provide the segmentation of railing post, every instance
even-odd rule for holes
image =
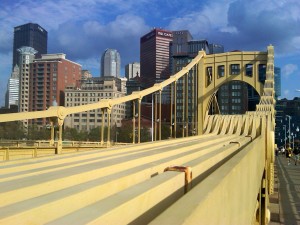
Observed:
[[[107,139],[107,147],[111,146],[110,145],[110,138],[111,124],[110,120],[111,118],[111,108],[107,108],[107,114],[108,124]]]
[[[58,126],[59,130],[58,135],[57,147],[56,154],[62,154],[62,132],[63,120],[59,119],[58,120]]]
[[[188,74],[190,73],[186,73],[185,78],[185,101],[184,99],[185,105],[185,119],[184,119],[186,123],[185,134],[186,137],[188,137],[189,127],[189,122],[188,111],[189,107],[188,102],[189,97],[188,94],[189,94],[188,89],[188,78],[189,80]]]
[[[101,125],[102,123],[101,128],[101,146],[103,146],[104,142],[104,112],[105,114],[104,109],[105,108],[101,109],[102,115],[102,120]]]
[[[34,148],[33,151],[33,158],[37,158],[37,148]]]
[[[5,160],[8,161],[9,161],[9,146],[5,151]]]
[[[185,88],[185,76],[182,76],[181,80],[182,78],[182,137],[184,137],[185,133],[185,121],[186,123],[185,118],[185,93],[186,95]]]
[[[194,121],[193,119],[194,123],[195,134],[198,134],[198,81],[197,83],[198,79],[198,74],[197,65],[196,65],[192,68],[194,68],[193,72],[194,76]]]
[[[157,95],[155,91],[154,106],[154,141],[158,140],[157,139]]]
[[[50,144],[49,142],[50,146],[54,146],[54,124],[52,119],[50,119]]]
[[[133,99],[133,117],[132,122],[133,122],[132,126],[133,128],[132,132],[132,136],[133,140],[132,138],[132,143],[135,144],[135,119],[136,115],[135,108],[135,102]]]
[[[176,140],[177,130],[177,79],[174,83],[174,137]]]
[[[170,108],[170,138],[173,138],[173,104],[174,98],[173,93],[174,89],[173,91],[174,86],[172,82],[171,84],[171,93]]]
[[[140,143],[141,139],[140,140],[141,132],[141,100],[143,99],[139,98],[138,101],[138,143]]]
[[[159,140],[161,140],[161,125],[162,121],[161,112],[162,108],[161,110],[162,107],[161,104],[162,100],[161,96],[162,94],[162,90],[159,90]]]

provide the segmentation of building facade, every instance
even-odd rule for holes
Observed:
[[[48,33],[44,28],[37,24],[33,23],[29,23],[15,27],[14,28],[13,49],[13,58],[12,69],[19,61],[19,54],[18,49],[22,47],[22,46],[26,46],[34,48],[37,52],[36,54],[36,58],[40,58],[42,54],[47,54],[47,49]]]
[[[10,108],[13,105],[18,107],[19,101],[19,88],[20,74],[20,70],[18,65],[15,65],[12,73],[11,76],[8,81],[7,88],[6,96],[5,100],[5,104],[6,108]]]
[[[126,95],[126,79],[121,79],[113,77],[102,77],[98,78],[91,78],[82,82],[79,88],[69,87],[65,89],[65,107],[79,106],[98,102],[104,99],[112,99],[122,97]],[[75,128],[78,130],[85,130],[89,131],[94,128],[102,126],[102,113],[101,109],[97,109],[75,114],[68,115],[64,123],[65,127]],[[120,127],[122,119],[125,118],[125,103],[121,103],[123,104],[116,105],[112,107],[111,116],[111,126]],[[108,126],[108,116],[106,110],[104,113],[104,126]]]
[[[193,40],[192,36],[188,30],[182,30],[178,31],[173,31],[173,40],[170,44],[170,66],[171,74],[175,74],[188,64],[197,55],[199,51],[204,50],[207,54],[209,53],[208,44],[207,40]],[[180,78],[177,83],[176,98],[176,119],[177,123],[183,128],[186,122],[187,123],[191,124],[193,120],[192,118],[193,113],[196,109],[196,100],[192,90],[195,88],[196,82],[195,77],[189,74],[187,80]],[[184,105],[185,99],[188,99],[190,103],[187,111],[188,115],[188,121],[184,121],[184,114],[186,113],[184,109]],[[185,87],[188,85],[187,91],[184,93]]]
[[[125,66],[125,77],[129,80],[138,76],[139,78],[140,76],[140,63],[136,62],[132,62],[134,63],[130,63]]]
[[[140,62],[141,76],[142,82],[146,88],[153,86],[155,83],[159,83],[164,80],[170,77],[169,60],[169,44],[173,39],[173,34],[171,31],[160,29],[155,28],[153,30],[141,37],[140,42]]]
[[[281,97],[281,68],[277,67],[274,67],[274,74],[275,90],[275,94],[276,100],[280,95]]]
[[[30,64],[34,59],[37,52],[36,50],[31,47],[23,47],[18,49],[19,55],[19,63],[18,63],[20,71],[19,92],[19,111],[21,112],[25,112],[29,111],[29,106],[30,86]]]
[[[120,77],[120,73],[121,61],[120,55],[118,51],[114,49],[106,49],[102,55],[101,60],[101,67],[100,72],[101,70],[101,76],[104,77],[111,76],[119,78]]]
[[[58,54],[48,54],[42,55],[42,59],[36,59],[31,63],[30,68],[31,77],[30,78],[30,111],[39,111],[48,109],[52,105],[64,106],[64,91],[66,87],[77,87],[77,81],[81,79],[81,65],[71,61],[67,59],[65,54],[60,53]],[[44,125],[48,122],[44,119],[38,119],[33,122],[39,125]]]
[[[224,53],[224,46],[219,44],[209,44],[208,46],[209,50],[209,54],[211,54]]]
[[[230,114],[244,114],[248,109],[248,87],[247,83],[242,82],[238,81],[232,81],[223,85],[222,85],[218,91],[217,97],[220,111],[223,115]]]
[[[300,98],[297,97],[292,100],[284,99],[286,98],[282,99],[276,101],[276,118],[275,123],[276,121],[275,134],[275,143],[276,143],[278,147],[283,146],[287,147],[287,144],[290,144],[291,147],[300,147]]]

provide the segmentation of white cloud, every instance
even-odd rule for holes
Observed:
[[[282,98],[289,98],[290,91],[289,90],[285,90],[284,89]]]
[[[91,57],[93,58],[82,59],[78,59],[77,62],[78,63],[82,65],[82,69],[85,70],[83,69],[88,69],[91,73],[93,76],[94,77],[99,77],[100,71],[100,55],[99,58]]]
[[[288,77],[298,71],[298,65],[294,64],[286,64],[282,69],[282,73],[283,77],[289,78]]]

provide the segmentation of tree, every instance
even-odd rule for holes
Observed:
[[[123,125],[123,123],[119,130],[118,138],[118,142],[131,143],[132,143],[132,140],[133,136],[132,131],[133,129],[132,124],[129,124]]]
[[[23,126],[22,122],[18,121],[15,121],[11,122],[1,123],[0,130],[0,136],[2,139],[15,140],[20,140],[24,138],[25,136],[25,130]]]
[[[29,125],[28,129],[27,138],[29,140],[48,140],[50,137],[50,130],[46,129],[46,127],[40,127],[35,124],[31,124],[33,125]]]

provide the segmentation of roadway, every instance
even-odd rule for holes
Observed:
[[[280,155],[276,157],[275,170],[275,190],[274,194],[270,196],[271,208],[271,221],[270,225],[300,225],[300,164],[298,161],[298,166],[294,165],[294,161],[292,159],[290,165],[288,165],[286,157],[284,155]]]

